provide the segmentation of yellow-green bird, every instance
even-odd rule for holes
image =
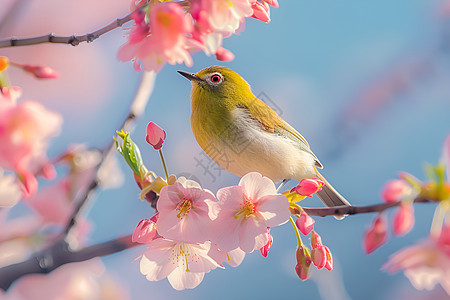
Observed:
[[[286,122],[271,108],[252,93],[250,86],[241,76],[229,68],[218,66],[211,66],[195,74],[182,71],[177,71],[191,81],[192,86],[191,97],[191,126],[196,139],[201,148],[222,168],[240,177],[252,171],[256,171],[276,182],[288,179],[294,179],[300,181],[305,178],[320,178],[325,184],[322,190],[317,193],[320,199],[328,206],[350,205],[348,201],[333,188],[317,170],[323,166],[311,150],[308,143],[302,135]]]

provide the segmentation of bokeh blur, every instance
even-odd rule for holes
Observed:
[[[165,129],[167,136],[163,149],[170,173],[198,180],[203,187],[215,192],[221,187],[237,184],[238,178],[221,170],[210,162],[197,144],[190,129],[190,84],[176,70],[195,72],[210,65],[221,64],[236,70],[250,83],[255,94],[260,96],[305,137],[325,167],[323,173],[355,206],[381,203],[380,192],[385,182],[396,177],[398,171],[406,171],[424,179],[424,162],[435,164],[439,161],[445,137],[450,133],[450,0],[308,1],[281,1],[280,7],[271,9],[271,24],[248,18],[242,34],[225,39],[224,46],[235,54],[236,58],[225,64],[201,53],[194,55],[194,67],[166,65],[157,76],[155,87],[143,118],[139,119],[132,136],[141,149],[145,164],[161,176],[163,171],[157,152],[145,142],[145,127],[150,120]],[[412,231],[402,238],[391,237],[388,243],[368,256],[362,250],[362,235],[375,215],[369,214],[350,216],[339,222],[332,217],[316,218],[316,228],[334,255],[335,268],[332,272],[315,270],[310,280],[302,282],[294,272],[296,243],[295,236],[289,224],[273,229],[274,243],[266,259],[256,252],[248,255],[239,267],[212,271],[195,290],[175,291],[166,280],[150,283],[139,271],[139,262],[132,260],[145,249],[140,247],[102,258],[108,272],[129,291],[131,299],[295,299],[363,299],[367,300],[410,299],[449,299],[440,286],[432,291],[416,291],[402,274],[389,275],[379,269],[389,256],[403,247],[425,238],[428,234],[434,209],[434,204],[416,204],[416,223]],[[109,143],[127,114],[141,75],[128,63],[120,63],[116,57],[118,48],[125,42],[124,29],[117,29],[93,42],[75,47],[67,45],[41,45],[1,49],[0,54],[16,62],[47,65],[61,73],[60,79],[40,81],[11,68],[10,81],[23,89],[23,99],[33,99],[64,116],[63,133],[52,141],[49,155],[57,156],[70,144],[83,143],[90,147],[102,147]],[[129,13],[129,0],[74,0],[60,1],[2,0],[0,7],[0,38],[36,36],[52,32],[61,35],[82,34],[90,32]],[[93,224],[88,243],[96,243],[131,233],[139,221],[154,215],[151,206],[139,199],[139,190],[126,163],[120,161],[125,180],[121,187],[99,192],[95,202],[90,204],[84,215]],[[305,200],[303,205],[312,207],[323,205],[315,198]]]

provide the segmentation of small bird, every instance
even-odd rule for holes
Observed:
[[[249,172],[256,171],[276,182],[292,179],[300,181],[306,178],[320,178],[325,184],[322,190],[317,193],[320,199],[328,206],[334,206],[351,205],[348,201],[333,188],[317,170],[323,168],[321,163],[311,150],[307,141],[302,135],[286,122],[270,107],[252,93],[250,85],[238,74],[229,68],[218,66],[211,66],[195,74],[182,71],[177,71],[192,83],[191,99],[191,125],[195,138],[203,150],[221,167],[227,171],[241,177]]]

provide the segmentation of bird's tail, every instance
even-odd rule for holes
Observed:
[[[318,171],[317,173],[318,177],[325,183],[321,191],[318,191],[317,194],[318,196],[325,205],[329,207],[340,206],[351,206],[351,204],[335,189],[333,187]]]

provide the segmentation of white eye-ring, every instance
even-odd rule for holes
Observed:
[[[213,73],[205,80],[209,81],[207,82],[213,85],[218,85],[222,83],[223,81],[223,76],[219,73]]]

